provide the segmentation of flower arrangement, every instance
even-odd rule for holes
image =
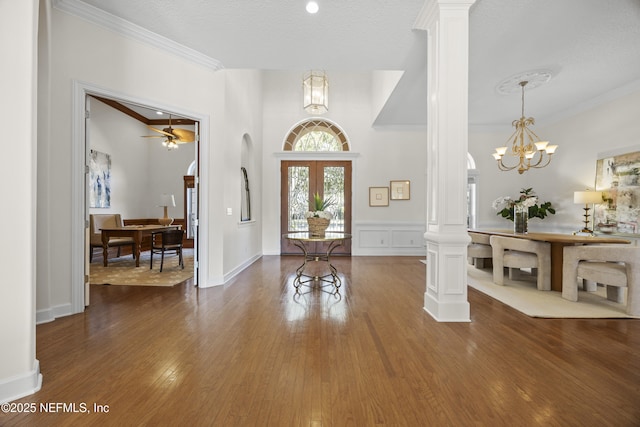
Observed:
[[[314,195],[313,205],[314,203],[314,211],[309,211],[305,214],[305,218],[313,218],[311,217],[320,218],[324,218],[330,220],[332,216],[331,212],[324,210],[336,203],[331,197],[325,200],[321,198],[317,191]]]
[[[498,210],[497,214],[512,221],[514,220],[514,209],[517,204],[528,209],[528,218],[538,218],[543,219],[549,214],[555,214],[555,210],[550,202],[545,202],[538,205],[538,197],[534,192],[532,188],[523,189],[520,192],[520,196],[515,200],[508,196],[496,198],[493,202],[492,207],[496,210]]]

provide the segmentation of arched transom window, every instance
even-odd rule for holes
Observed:
[[[289,134],[285,140],[284,147],[284,151],[349,151],[349,145],[346,137],[340,129],[335,125],[324,120],[316,119],[312,119],[304,122],[295,127]]]

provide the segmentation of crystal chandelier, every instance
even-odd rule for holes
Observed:
[[[322,114],[328,112],[328,81],[325,73],[320,71],[311,71],[305,75],[303,81],[303,109],[310,114]]]
[[[512,122],[512,124],[516,129],[514,133],[508,138],[507,143],[511,142],[511,147],[510,154],[520,159],[519,163],[512,166],[508,166],[502,161],[509,148],[508,146],[498,147],[493,155],[501,171],[509,171],[517,168],[519,175],[532,168],[543,168],[549,164],[552,156],[557,148],[557,145],[549,145],[549,141],[543,141],[528,127],[534,124],[534,117],[526,118],[524,112],[524,89],[528,82],[522,80],[519,84],[522,91],[522,113],[521,118]]]

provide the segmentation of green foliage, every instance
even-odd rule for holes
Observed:
[[[546,202],[538,204],[538,198],[534,193],[532,188],[523,189],[520,191],[520,195],[517,200],[513,200],[508,197],[500,198],[494,201],[494,206],[497,204],[502,204],[506,205],[502,209],[498,209],[497,215],[501,216],[512,221],[514,220],[514,207],[516,203],[528,206],[528,218],[538,218],[543,219],[548,215],[557,213],[550,202]]]
[[[314,195],[314,201],[315,211],[323,211],[335,203],[333,199],[331,198],[324,200],[321,198],[318,192],[317,191]]]

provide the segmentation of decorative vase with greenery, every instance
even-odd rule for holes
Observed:
[[[308,211],[305,215],[309,228],[309,232],[312,237],[324,237],[326,229],[328,228],[332,215],[327,209],[335,203],[333,198],[323,199],[317,191],[314,195],[313,203],[314,211]]]
[[[555,214],[555,210],[550,202],[538,203],[538,197],[535,193],[532,188],[523,189],[520,192],[520,196],[516,199],[506,196],[497,198],[492,205],[494,209],[498,210],[497,215],[501,216],[514,222],[514,231],[517,233],[526,233],[528,228],[528,218],[538,218],[543,219],[550,214]]]

